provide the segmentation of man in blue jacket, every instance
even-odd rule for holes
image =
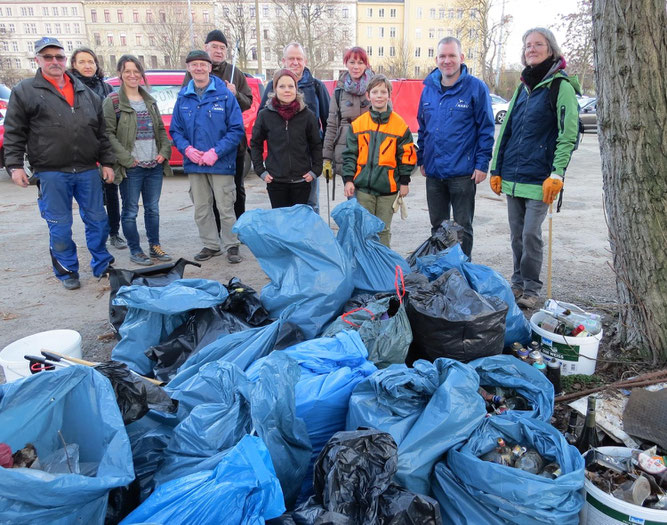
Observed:
[[[321,131],[321,138],[325,135],[329,111],[330,99],[327,89],[321,81],[315,78],[306,66],[306,57],[303,47],[298,42],[291,42],[284,48],[282,62],[283,67],[290,70],[296,75],[298,80],[297,87],[304,95],[304,100],[309,110],[314,113],[317,118]],[[311,192],[307,203],[319,214],[319,176],[311,182]],[[273,92],[273,82],[269,80],[260,104],[260,110],[265,107],[269,92]]]
[[[476,186],[486,178],[494,140],[494,120],[488,89],[482,81],[468,74],[459,40],[453,37],[446,37],[439,42],[436,60],[437,68],[425,79],[417,116],[419,125],[417,163],[426,179],[427,202],[433,231],[445,220],[450,220],[450,205],[453,210],[453,218],[463,229],[462,250],[466,255],[471,256],[473,241],[473,222]]]
[[[222,80],[210,75],[212,67],[211,59],[205,51],[197,50],[190,52],[186,59],[186,68],[193,78],[179,93],[173,112],[170,130],[175,146],[184,156],[184,170],[188,175],[195,214],[195,219],[204,248],[193,257],[198,261],[204,261],[221,254],[224,248],[229,263],[239,263],[242,259],[239,253],[239,242],[232,230],[235,220],[234,208],[236,189],[234,180],[236,149],[244,133],[241,110],[235,97]],[[212,207],[214,195],[221,222],[219,233]]]

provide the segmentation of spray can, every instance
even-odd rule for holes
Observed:
[[[561,381],[561,370],[562,366],[560,361],[556,359],[551,359],[547,364],[547,368],[546,373],[547,377],[554,387],[554,393],[556,397],[562,394]]]
[[[520,358],[519,352],[524,349],[523,345],[519,342],[513,342],[511,346],[512,353],[515,357]]]

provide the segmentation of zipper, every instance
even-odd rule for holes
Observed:
[[[369,172],[367,180],[368,180],[367,184],[367,188],[370,194],[371,187],[372,165],[373,157],[374,156],[370,155],[372,151],[369,139],[369,151],[368,164]],[[375,132],[371,139],[374,143],[377,138],[381,124],[382,123],[378,122]]]
[[[285,130],[287,138],[287,147],[286,149],[288,154],[289,164],[289,172],[288,179],[291,175],[292,171],[292,158],[290,150],[290,138],[288,128],[288,120],[285,120]]]
[[[519,151],[521,151],[521,144],[523,140],[524,136],[525,121],[526,115],[528,111],[528,106],[532,92],[527,90],[525,86],[524,87],[528,92],[524,112],[522,116],[521,123],[521,129],[519,142],[518,147],[519,145]],[[515,174],[512,189],[512,197],[516,196],[515,195],[515,191],[517,183],[517,180],[519,165],[518,161],[515,170]]]

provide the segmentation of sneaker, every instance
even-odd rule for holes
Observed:
[[[522,297],[517,300],[517,304],[520,308],[527,309],[533,309],[537,307],[541,302],[539,297],[534,295],[522,295]]]
[[[125,249],[127,248],[127,244],[125,240],[119,235],[110,235],[109,240],[110,245],[117,249]]]
[[[521,298],[523,294],[523,289],[516,287],[512,287],[511,289],[515,300],[517,300]]]
[[[213,257],[221,255],[221,250],[215,250],[205,247],[198,253],[193,258],[197,261],[205,261]]]
[[[138,252],[138,253],[130,255],[130,261],[131,261],[137,264],[145,266],[149,266],[153,264],[151,260],[146,254],[142,252]]]
[[[239,253],[239,247],[237,246],[231,246],[227,251],[227,260],[232,264],[236,264],[241,262],[242,258]]]
[[[159,260],[164,262],[171,261],[173,258],[163,251],[160,245],[154,245],[150,247],[149,254],[151,258]]]
[[[79,289],[81,285],[80,284],[80,280],[77,278],[72,277],[61,281],[65,289],[70,290],[72,290]]]

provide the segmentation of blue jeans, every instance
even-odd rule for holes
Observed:
[[[511,244],[513,255],[513,273],[511,279],[512,287],[521,289],[526,296],[538,296],[543,284],[540,279],[540,275],[543,258],[542,224],[547,214],[549,205],[541,201],[511,196],[507,195],[508,215],[511,237]]]
[[[463,229],[462,250],[467,256],[471,257],[473,242],[473,230],[472,225],[475,206],[476,185],[470,175],[440,179],[428,176],[426,181],[427,203],[433,232],[445,220],[450,220],[450,206],[453,210],[453,218]]]
[[[149,247],[160,244],[159,237],[159,202],[163,180],[163,166],[159,164],[153,168],[146,168],[136,167],[127,169],[127,176],[120,185],[120,190],[122,201],[121,223],[131,254],[137,254],[141,252],[140,239],[136,223],[139,206],[139,198],[141,194],[144,210],[144,220]]]
[[[40,183],[40,192],[38,204],[42,217],[46,220],[50,235],[50,250],[54,272],[57,278],[61,280],[78,277],[79,264],[77,254],[76,245],[72,239],[72,198],[76,199],[79,206],[79,213],[85,226],[86,243],[92,258],[90,263],[94,276],[99,277],[114,259],[108,251],[106,245],[109,229],[107,217],[103,204],[103,196],[98,168],[77,173],[51,171],[37,173]]]

